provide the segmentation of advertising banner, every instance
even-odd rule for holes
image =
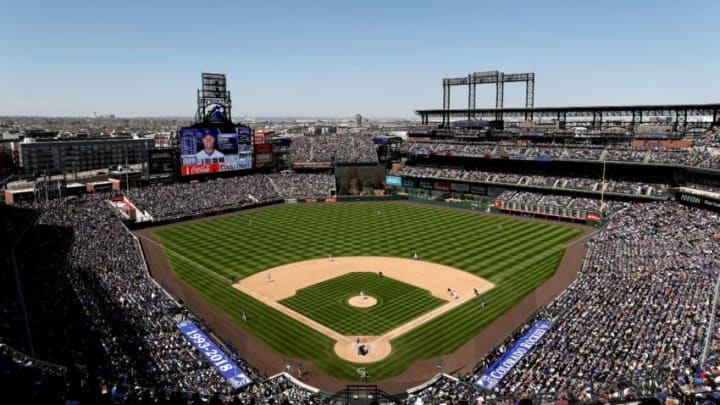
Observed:
[[[172,149],[150,149],[148,152],[149,174],[174,173],[177,171],[175,163],[176,161],[177,151]]]
[[[404,178],[403,181],[403,186],[412,188],[416,187],[416,183],[415,180],[407,178]]]
[[[471,185],[470,191],[474,194],[486,195],[487,193],[487,187],[485,186],[475,185]]]
[[[231,386],[236,389],[241,388],[253,382],[244,371],[239,367],[223,352],[218,348],[210,338],[192,322],[185,320],[177,323],[178,327],[195,348],[201,352],[212,365],[223,377],[227,379]]]
[[[481,376],[476,379],[475,384],[486,390],[492,390],[504,377],[534,346],[552,326],[552,323],[548,321],[537,321],[528,332],[523,335],[506,353],[488,368]]]
[[[271,143],[257,143],[254,145],[255,153],[255,163],[256,167],[260,167],[265,166],[272,165],[273,162],[272,145]]]
[[[487,195],[490,196],[497,196],[503,193],[506,189],[497,187],[493,187],[489,186],[487,189]]]
[[[716,211],[720,211],[720,200],[712,198],[708,196],[703,195],[693,194],[682,192],[678,192],[676,195],[676,200],[680,203],[697,207]]]
[[[451,190],[459,192],[466,192],[470,190],[470,186],[468,184],[462,183],[451,183]]]
[[[389,175],[385,177],[385,181],[386,185],[391,186],[402,186],[402,178],[397,176],[389,176]]]
[[[435,181],[433,184],[433,186],[436,190],[449,191],[450,189],[450,183],[445,181]]]
[[[255,151],[258,154],[272,154],[272,144],[270,143],[257,143],[254,145]]]
[[[586,220],[595,222],[600,223],[602,220],[601,216],[597,214],[593,213],[587,213]]]

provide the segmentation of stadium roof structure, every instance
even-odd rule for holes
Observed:
[[[539,107],[529,108],[505,108],[499,109],[495,108],[481,109],[436,109],[416,110],[415,113],[420,116],[422,124],[433,122],[449,123],[451,118],[502,120],[508,118],[522,118],[526,120],[543,117],[552,117],[560,121],[566,121],[567,117],[592,117],[593,123],[602,122],[603,117],[618,117],[623,116],[632,117],[632,123],[642,123],[644,117],[653,117],[662,116],[674,118],[674,122],[687,122],[687,117],[698,116],[711,116],[713,123],[720,124],[720,104],[680,104],[646,105],[604,106]]]

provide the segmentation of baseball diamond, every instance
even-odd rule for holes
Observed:
[[[376,348],[370,346],[368,355],[383,355],[369,364],[371,380],[380,381],[400,374],[416,361],[453,352],[553,275],[564,254],[566,244],[582,232],[573,227],[404,203],[365,203],[361,204],[284,205],[156,229],[150,234],[162,245],[173,272],[206,300],[277,354],[310,362],[328,375],[347,381],[359,381],[356,364],[369,362],[365,356],[358,357],[354,347],[359,336],[364,343],[378,343]],[[385,294],[378,294],[364,277],[380,278],[380,272],[394,283],[406,284],[411,290],[427,289],[418,309],[412,301],[404,303],[381,324],[370,322],[353,325],[333,316],[331,308],[347,311],[374,311],[370,309],[353,309],[345,301],[363,291],[379,301],[378,310],[384,310]],[[342,284],[356,277],[358,282],[328,298],[337,302],[329,307],[326,302],[313,306],[303,288],[323,290],[324,282]],[[438,278],[413,276],[411,272],[425,266],[440,269]],[[338,347],[339,340],[332,337],[344,336],[345,347]],[[411,328],[391,334],[409,323]],[[454,280],[452,273],[466,277]],[[248,321],[242,321],[242,313],[247,313]],[[449,291],[456,290],[457,300]],[[309,327],[313,322],[321,327]]]

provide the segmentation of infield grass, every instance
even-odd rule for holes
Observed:
[[[482,308],[477,297],[393,340],[391,356],[366,366],[373,380],[380,380],[399,374],[415,361],[452,352],[553,275],[563,256],[565,243],[579,234],[580,230],[566,226],[526,221],[505,217],[480,215],[464,211],[400,203],[345,204],[283,205],[155,230],[153,234],[163,245],[173,272],[211,303],[222,309],[228,316],[280,354],[311,361],[331,375],[348,380],[359,380],[355,365],[337,357],[333,350],[334,341],[233,288],[233,282],[262,270],[299,261],[335,256],[385,256],[411,258],[416,250],[421,259],[457,268],[487,279],[497,286],[484,295],[487,305]],[[242,311],[246,311],[252,321],[241,322]]]
[[[429,291],[374,273],[366,272],[354,272],[301,289],[293,296],[283,300],[280,303],[346,336],[355,335],[379,336],[447,302],[432,296]],[[366,294],[377,299],[377,304],[368,308],[359,308],[349,305],[348,299],[359,295],[360,289]]]

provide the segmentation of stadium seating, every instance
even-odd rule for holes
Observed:
[[[718,266],[717,246],[720,241],[720,218],[715,214],[671,202],[627,203],[608,201],[612,222],[587,241],[588,251],[579,279],[551,304],[531,316],[523,326],[478,362],[477,373],[441,378],[407,398],[406,403],[432,399],[459,401],[503,401],[523,394],[589,401],[605,401],[627,390],[620,382],[657,382],[652,393],[692,394],[703,389],[713,390],[718,374],[716,355],[703,365],[698,362],[708,330]],[[37,358],[57,364],[65,370],[62,378],[31,361],[14,361],[26,357],[2,354],[0,361],[8,381],[24,384],[33,379],[47,381],[47,385],[20,390],[14,400],[22,401],[30,395],[84,399],[88,402],[170,400],[237,401],[267,400],[318,401],[317,395],[293,384],[286,376],[269,379],[244,361],[241,353],[226,347],[228,354],[251,373],[257,382],[242,390],[234,392],[189,344],[174,324],[177,316],[189,317],[210,332],[201,320],[178,306],[148,275],[138,243],[106,201],[111,195],[99,194],[72,199],[26,204],[22,215],[2,215],[5,230],[3,248],[10,249],[37,216],[37,221],[15,250],[25,289],[33,292],[27,306]],[[326,195],[335,191],[332,175],[290,174],[256,175],[194,183],[159,185],[133,190],[128,197],[158,220],[179,218],[261,202],[299,196]],[[405,166],[396,174],[457,179],[504,184],[532,184],[550,188],[597,190],[597,179]],[[472,382],[537,319],[551,319],[555,326],[492,392],[481,392]],[[28,354],[21,325],[24,317],[12,285],[11,260],[4,254],[2,265],[2,344]],[[505,191],[498,199],[587,209],[596,208],[598,200],[524,191]],[[610,180],[607,191],[630,195],[642,193],[646,183]],[[710,334],[712,354],[717,355],[720,333],[716,325]],[[652,184],[652,193],[667,195],[667,186]],[[568,148],[562,153],[578,157]],[[523,153],[523,149],[501,151]],[[640,159],[631,153],[626,159]]]

